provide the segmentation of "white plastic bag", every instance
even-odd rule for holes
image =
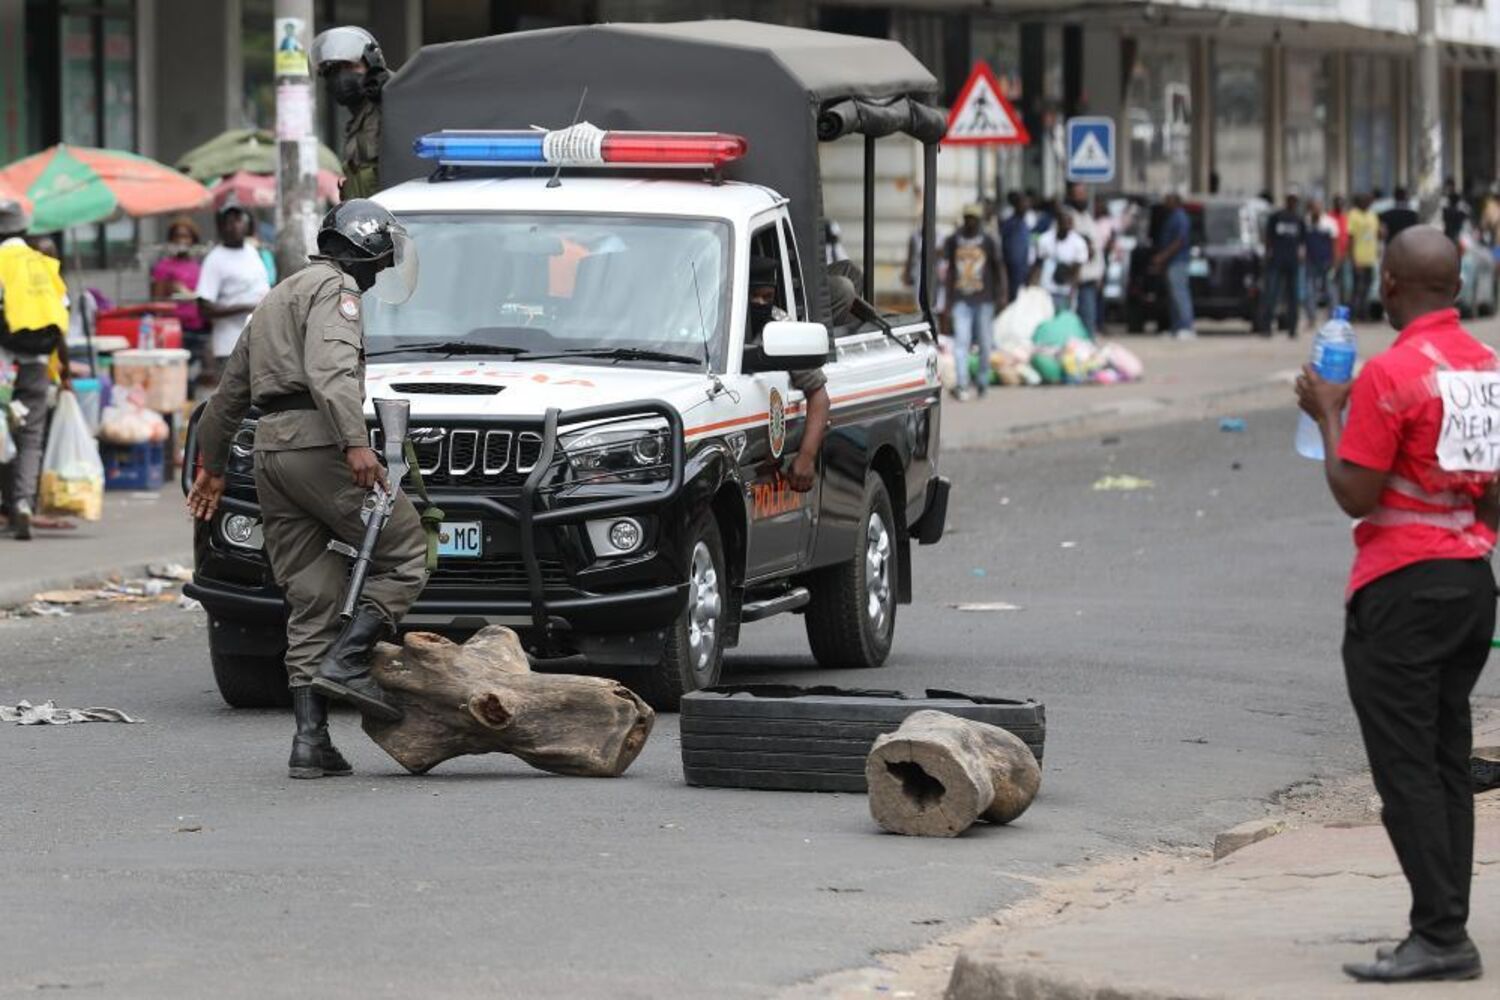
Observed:
[[[9,422],[4,412],[0,409],[0,466],[14,461],[17,454],[17,449],[9,427]]]
[[[40,489],[40,507],[44,513],[80,516],[87,520],[98,520],[102,512],[104,470],[97,445],[76,397],[70,390],[60,394],[44,453]]]

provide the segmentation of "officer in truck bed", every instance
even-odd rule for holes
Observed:
[[[328,734],[326,697],[347,701],[367,715],[392,722],[402,718],[369,673],[375,642],[388,637],[426,584],[427,543],[417,512],[403,493],[377,542],[367,584],[354,617],[340,631],[338,610],[348,574],[347,559],[327,549],[331,539],[357,545],[364,534],[361,511],[375,482],[384,482],[385,470],[370,445],[364,415],[364,355],[361,295],[387,270],[376,295],[398,302],[410,294],[417,261],[405,233],[390,213],[372,201],[345,201],[324,218],[313,263],[279,284],[257,307],[226,366],[219,389],[203,410],[199,425],[203,464],[187,501],[196,518],[211,521],[219,505],[232,438],[252,404],[262,413],[255,431],[254,473],[269,563],[290,607],[286,661],[297,727],[289,764],[290,777],[309,778],[352,773]]]

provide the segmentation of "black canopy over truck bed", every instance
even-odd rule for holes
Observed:
[[[927,146],[924,217],[925,247],[931,247],[936,144],[944,132],[944,115],[930,104],[938,90],[935,78],[898,42],[734,20],[661,24],[613,24],[540,30],[423,47],[384,88],[383,186],[430,174],[433,165],[413,155],[412,141],[426,133],[447,129],[563,128],[572,123],[583,97],[580,118],[604,129],[730,132],[748,139],[748,154],[725,169],[726,177],[764,185],[787,197],[812,301],[827,321],[828,301],[822,254],[822,199],[816,143],[856,132],[866,136],[866,271],[872,246],[873,140],[904,132]],[[920,293],[925,308],[929,303],[926,280]]]

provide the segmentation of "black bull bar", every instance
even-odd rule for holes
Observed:
[[[471,509],[516,526],[526,578],[533,628],[543,656],[551,654],[550,621],[536,548],[535,529],[570,525],[592,519],[651,511],[674,501],[682,491],[685,462],[685,446],[682,419],[676,408],[662,402],[646,400],[568,410],[550,408],[541,415],[503,416],[412,417],[411,434],[426,428],[504,429],[516,432],[530,431],[541,436],[541,447],[534,468],[528,473],[514,504],[483,495],[429,491],[431,502],[447,511]],[[643,493],[595,498],[555,497],[556,490],[544,490],[548,479],[557,471],[559,427],[582,431],[593,424],[606,429],[610,423],[654,417],[665,419],[670,450],[669,477],[666,486]],[[198,424],[203,408],[202,404],[191,414],[180,481],[185,496],[191,488],[191,478],[199,467]],[[260,517],[259,504],[225,494],[220,505],[223,510]],[[559,488],[590,485],[562,483]]]

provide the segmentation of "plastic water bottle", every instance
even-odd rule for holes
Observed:
[[[1348,307],[1340,306],[1334,308],[1329,320],[1320,328],[1313,341],[1311,356],[1312,366],[1322,378],[1329,382],[1344,383],[1352,380],[1357,354],[1355,335],[1350,324]],[[1322,461],[1325,457],[1321,432],[1316,422],[1303,411],[1300,416],[1295,439],[1296,450],[1303,457]]]
[[[143,350],[150,350],[155,348],[155,328],[153,316],[148,313],[143,313],[138,328],[137,348]]]

